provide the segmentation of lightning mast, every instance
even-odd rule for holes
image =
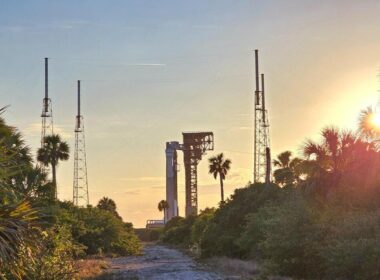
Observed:
[[[268,112],[265,106],[264,74],[261,74],[261,91],[260,88],[260,78],[259,69],[258,50],[255,50],[255,81],[256,89],[255,87],[254,108],[254,159],[253,182],[264,182],[268,184],[271,179],[271,163],[270,146],[269,127]]]
[[[49,99],[48,90],[48,58],[45,58],[45,95],[43,99],[42,111],[41,116],[42,120],[41,131],[41,148],[44,144],[44,142],[45,136],[54,134],[53,133],[53,124],[52,103],[50,97]]]
[[[75,140],[74,163],[74,170],[73,193],[73,201],[74,205],[79,206],[87,206],[89,203],[88,185],[87,172],[86,154],[85,147],[85,136],[84,131],[83,116],[81,115],[80,98],[80,79],[77,82],[77,103],[77,112],[75,130]]]

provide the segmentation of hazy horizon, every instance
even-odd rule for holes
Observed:
[[[103,195],[114,199],[124,220],[133,222],[136,227],[144,227],[146,219],[159,219],[164,215],[157,210],[158,201],[165,198],[165,141],[182,141],[182,131],[213,131],[215,136],[215,151],[207,154],[199,165],[199,209],[216,206],[220,198],[219,185],[207,172],[207,157],[222,152],[232,160],[232,169],[225,182],[225,192],[227,197],[238,187],[243,187],[252,179],[253,121],[252,107],[254,87],[253,50],[259,48],[260,70],[266,77],[266,90],[269,115],[272,157],[288,149],[297,154],[305,138],[316,138],[323,127],[333,124],[343,129],[355,129],[360,110],[378,103],[380,34],[379,1],[262,1],[98,1],[0,1],[0,86],[1,106],[10,105],[4,116],[8,124],[19,128],[34,154],[40,143],[41,113],[44,90],[44,57],[49,57],[49,92],[53,105],[55,132],[60,134],[71,146],[71,159],[58,166],[58,193],[60,199],[72,200],[74,130],[76,107],[76,80],[82,80],[82,109],[85,125],[90,201],[94,206]],[[184,213],[184,178],[182,154],[180,156],[181,170],[179,174],[180,214]]]

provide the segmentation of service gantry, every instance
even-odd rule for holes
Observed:
[[[198,211],[197,167],[204,154],[208,151],[214,149],[214,138],[212,132],[187,132],[183,134],[183,145],[176,141],[168,142],[166,144],[166,199],[169,205],[169,208],[166,212],[165,222],[174,217],[179,215],[178,206],[178,200],[177,177],[178,170],[177,155],[177,150],[183,151],[184,155],[185,181],[185,193],[186,199],[185,216],[196,215]]]

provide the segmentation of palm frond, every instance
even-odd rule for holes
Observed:
[[[290,159],[290,158],[292,154],[290,151],[286,151],[281,153],[277,156],[277,159],[275,165],[283,167],[287,167],[289,165]]]
[[[370,106],[360,112],[358,123],[358,130],[359,134],[366,138],[374,138],[379,132],[375,127],[372,122],[372,117],[376,114],[375,109]]]
[[[325,147],[325,148],[333,157],[337,156],[338,151],[340,143],[340,134],[339,129],[338,129],[334,127],[327,127],[322,130],[323,143]]]
[[[303,147],[303,153],[306,158],[309,158],[314,155],[318,157],[319,156],[326,155],[326,149],[321,145],[320,145],[313,141],[309,139],[307,139],[304,144]]]
[[[29,202],[24,200],[16,204],[4,205],[0,205],[0,266],[17,260],[19,250],[25,243],[31,242],[31,238],[34,232],[34,228],[39,217],[39,212],[31,206]]]

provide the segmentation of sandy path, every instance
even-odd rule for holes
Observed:
[[[107,279],[117,280],[122,279],[169,279],[194,280],[225,279],[218,274],[206,270],[196,263],[189,257],[177,250],[168,248],[163,246],[153,245],[147,245],[144,249],[144,254],[141,256],[117,258],[109,260],[111,265],[110,269],[113,273],[112,276],[107,277]]]

